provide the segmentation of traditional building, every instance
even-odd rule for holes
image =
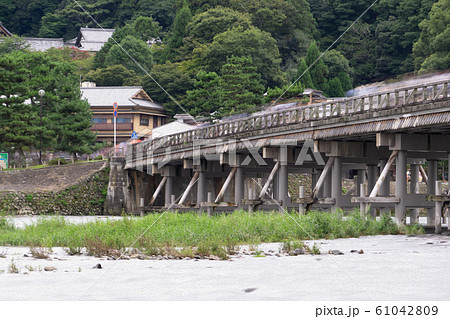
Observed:
[[[63,48],[64,46],[64,42],[63,38],[40,38],[24,37],[23,39],[28,46],[28,49],[35,51],[39,51],[44,52],[51,48]]]
[[[148,94],[140,87],[96,87],[94,83],[88,82],[84,82],[81,87],[82,97],[86,99],[89,103],[93,112],[93,125],[91,130],[97,132],[97,142],[112,142],[114,138],[113,105],[116,101],[118,105],[118,115],[116,125],[117,142],[123,142],[129,140],[135,131],[140,137],[150,136],[153,128],[159,127],[167,122],[168,115],[166,115],[165,109],[159,104],[154,102]]]
[[[76,47],[83,51],[98,52],[114,33],[115,29],[88,28],[87,28],[81,28],[77,37],[67,42],[66,45]]]

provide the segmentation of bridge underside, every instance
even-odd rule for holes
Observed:
[[[302,214],[306,209],[352,210],[358,206],[363,214],[375,215],[394,211],[397,224],[405,224],[408,213],[411,223],[417,223],[420,208],[426,210],[428,225],[436,227],[437,232],[441,232],[442,206],[450,197],[443,196],[438,174],[438,161],[448,162],[450,158],[450,104],[448,98],[447,83],[444,83],[443,93],[438,99],[417,101],[397,107],[386,107],[364,111],[364,97],[361,111],[345,116],[330,116],[337,109],[333,105],[328,109],[322,106],[322,116],[312,120],[299,120],[298,113],[286,112],[278,116],[278,123],[261,127],[252,122],[253,128],[249,130],[250,121],[238,123],[245,127],[232,132],[232,125],[222,124],[213,130],[209,129],[203,138],[198,133],[185,133],[181,139],[175,136],[168,141],[161,140],[159,145],[140,143],[129,152],[126,159],[112,159],[112,171],[128,170],[127,180],[122,182],[126,189],[123,196],[128,211],[151,211],[159,209],[186,210],[211,213],[239,209],[252,211],[256,209],[297,211]],[[353,189],[343,191],[343,177],[347,177],[350,171],[355,174]],[[427,184],[426,192],[418,190],[420,177]],[[377,97],[380,104],[383,98]]]

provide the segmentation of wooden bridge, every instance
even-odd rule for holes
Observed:
[[[427,209],[427,223],[441,229],[442,191],[438,178],[438,161],[450,159],[450,109],[449,80],[398,89],[370,95],[338,99],[318,104],[259,114],[232,121],[226,121],[185,132],[128,146],[125,158],[116,157],[111,160],[112,181],[109,192],[109,211],[116,212],[125,208],[129,211],[152,210],[159,207],[205,211],[244,209],[295,209],[302,212],[308,207],[327,209],[352,209],[356,206],[373,215],[394,210],[397,223],[405,224],[408,211],[411,224],[417,221],[419,209]],[[343,195],[342,180],[350,170],[357,173],[352,190]],[[294,190],[289,188],[289,181],[298,178],[299,174],[311,182]],[[427,184],[427,192],[419,192],[419,175]],[[389,187],[395,174],[395,189]]]

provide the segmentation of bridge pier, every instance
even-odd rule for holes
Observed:
[[[174,180],[176,171],[174,166],[167,166],[163,167],[163,172],[162,176],[168,178],[166,179],[165,188],[165,207],[167,208],[171,207],[172,203],[172,195],[174,195]]]
[[[342,184],[342,161],[341,157],[335,155],[332,169],[331,192],[331,197],[334,198],[335,202],[333,206],[332,205],[333,210],[337,210],[337,209],[341,208]]]
[[[419,164],[411,164],[411,168],[410,189],[410,194],[419,194]],[[412,208],[410,211],[410,224],[415,224],[418,222],[419,214],[419,209],[417,208]]]
[[[397,157],[396,162],[396,174],[395,191],[395,195],[401,200],[395,204],[395,220],[398,225],[406,225],[406,203],[405,205],[406,197],[406,188],[407,182],[406,184],[407,153],[405,150],[400,150]]]
[[[427,173],[428,177],[428,181],[427,190],[429,194],[436,194],[437,169],[437,161],[433,159],[429,159],[431,160],[428,160],[428,171]],[[434,226],[435,224],[435,209],[431,208],[427,208],[427,225],[430,226]]]

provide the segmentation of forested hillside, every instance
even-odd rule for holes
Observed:
[[[94,19],[104,28],[117,28],[113,38],[95,55],[81,62],[68,50],[58,50],[48,53],[53,59],[72,61],[82,79],[94,81],[99,85],[142,85],[155,100],[164,104],[173,113],[180,112],[177,105],[146,73],[150,73],[171,96],[195,115],[208,115],[216,110],[219,115],[241,112],[263,102],[262,93],[268,92],[266,99],[275,98],[285,91],[293,81],[302,75],[301,80],[287,92],[286,97],[295,95],[306,87],[319,89],[329,96],[341,96],[354,86],[384,79],[413,71],[420,72],[450,68],[450,0],[380,0],[316,63],[317,58],[372,4],[372,0],[171,0],[78,0],[79,4],[92,16],[87,15],[73,0],[0,0],[0,19],[12,33],[24,36],[63,37],[67,40],[75,37],[80,27],[98,27]],[[149,47],[146,42],[156,38],[162,39],[160,43]],[[138,62],[139,66],[131,60],[128,53]]]

